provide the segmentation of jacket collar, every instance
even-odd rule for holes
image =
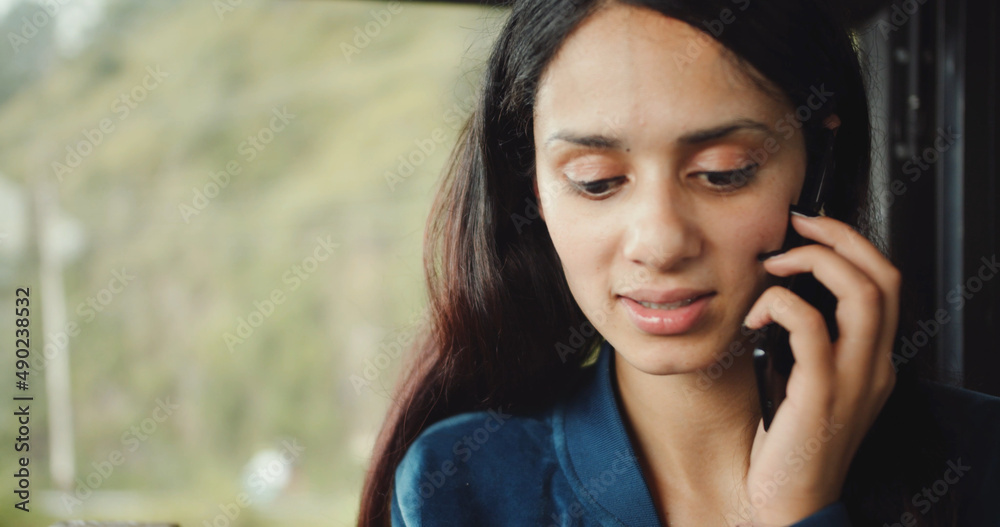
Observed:
[[[607,523],[634,526],[661,526],[640,466],[623,423],[617,394],[613,347],[605,340],[601,344],[592,376],[572,397],[564,402],[556,413],[555,432],[557,454],[579,501],[598,517],[603,517]]]

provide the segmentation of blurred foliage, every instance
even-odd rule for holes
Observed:
[[[81,250],[65,259],[63,275],[68,320],[81,328],[69,341],[77,484],[84,484],[117,449],[125,458],[71,514],[49,476],[44,369],[31,376],[32,513],[15,512],[9,490],[0,501],[0,525],[47,525],[55,518],[172,520],[187,525],[211,524],[248,482],[243,467],[256,453],[294,439],[305,449],[296,458],[287,485],[270,504],[259,498],[229,525],[348,525],[354,521],[361,479],[401,359],[378,362],[391,342],[414,331],[424,305],[421,253],[423,228],[435,185],[454,141],[491,39],[505,14],[500,10],[407,3],[395,14],[382,2],[242,2],[230,11],[217,13],[217,2],[108,0],[83,49],[60,51],[53,22],[16,49],[8,41],[0,54],[0,194],[19,192],[29,210],[44,181],[54,185],[66,224],[79,225]],[[0,252],[0,303],[0,339],[12,344],[14,287],[32,286],[32,353],[39,358],[63,329],[44,326],[39,305],[38,243],[32,242],[15,251]],[[0,397],[2,471],[14,471],[12,401]],[[157,401],[171,399],[179,408],[136,445],[129,431],[156,416]],[[42,6],[22,2],[0,22],[4,35],[17,32]],[[259,309],[265,315],[244,342],[231,346],[223,339]],[[421,145],[430,151],[408,176],[386,181]],[[336,244],[330,257],[309,270],[320,238]],[[0,226],[0,233],[24,228],[35,240],[37,225],[29,217]],[[211,189],[228,163],[240,169],[214,195]],[[136,277],[116,294],[108,284],[122,271]],[[281,131],[263,132],[282,110],[288,122]],[[284,294],[284,303],[258,308],[276,289]],[[14,358],[5,352],[1,371],[10,371]],[[440,144],[430,139],[435,131],[446,139]],[[255,135],[263,148],[247,147]]]

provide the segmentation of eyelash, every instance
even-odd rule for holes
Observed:
[[[729,183],[718,185],[710,183],[710,185],[722,192],[731,192],[743,187],[756,175],[756,169],[760,166],[756,162],[744,167],[729,171],[708,171],[696,173],[697,175],[720,176],[727,178]],[[616,177],[590,182],[577,182],[570,180],[573,187],[578,193],[584,196],[594,198],[599,198],[607,195],[610,190],[597,191],[593,191],[597,188],[624,180],[627,176],[616,176]],[[742,175],[742,181],[739,180]]]

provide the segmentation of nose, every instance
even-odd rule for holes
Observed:
[[[674,270],[686,262],[699,255],[702,249],[702,237],[691,199],[671,181],[664,181],[662,177],[659,182],[647,184],[649,188],[640,190],[633,195],[634,201],[626,229],[623,253],[629,261],[663,272]]]

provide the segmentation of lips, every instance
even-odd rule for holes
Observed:
[[[632,292],[629,296],[620,295],[620,300],[634,326],[645,333],[657,335],[675,335],[689,331],[703,318],[707,308],[715,294],[711,291],[688,289],[675,289],[664,291],[653,291],[649,290]]]

